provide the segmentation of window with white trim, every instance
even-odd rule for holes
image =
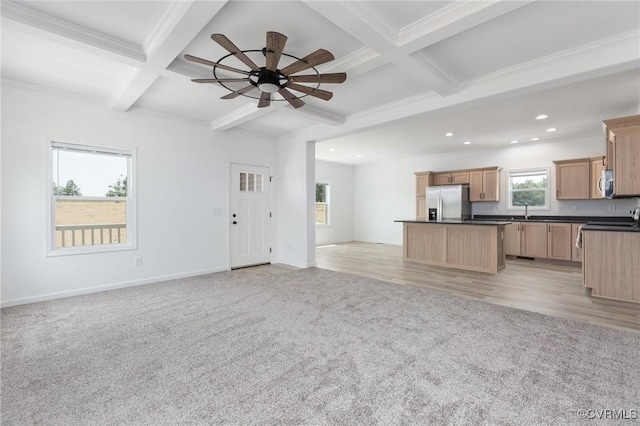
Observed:
[[[316,225],[329,225],[329,183],[316,183],[316,196],[315,219]]]
[[[133,190],[133,164],[134,158],[133,151],[57,142],[51,143],[51,173],[49,183],[51,229],[47,243],[49,255],[74,254],[131,249],[136,246],[135,201]]]
[[[510,210],[524,210],[525,206],[532,210],[549,210],[549,196],[548,181],[549,172],[548,168],[536,168],[538,169],[516,170],[508,170],[506,174],[508,183],[507,205],[506,208]]]

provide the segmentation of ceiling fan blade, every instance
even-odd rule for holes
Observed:
[[[224,78],[222,79],[191,79],[192,82],[201,83],[215,83],[234,82],[247,82],[250,80],[247,78]]]
[[[262,108],[267,107],[270,105],[271,94],[267,92],[263,92],[261,95],[258,105],[258,108]]]
[[[296,97],[290,92],[284,88],[282,88],[277,92],[281,95],[295,108],[299,108],[303,106],[305,103],[301,100]]]
[[[250,85],[236,91],[230,93],[220,98],[223,99],[233,99],[240,95],[241,95],[251,90],[257,88],[253,85]]]
[[[286,87],[290,89],[298,91],[327,101],[331,99],[334,94],[331,92],[315,88],[304,86],[289,82]]]
[[[321,74],[293,76],[289,77],[290,81],[294,82],[313,83],[343,83],[346,79],[346,73],[331,73],[327,74]]]
[[[247,75],[251,74],[249,72],[221,64],[211,61],[197,57],[185,53],[184,58],[192,62],[196,62],[205,65],[216,67],[230,71]]]
[[[281,73],[288,76],[288,75],[296,73],[327,62],[331,61],[335,58],[331,53],[324,49],[318,49],[318,50],[295,62],[281,70]]]
[[[223,34],[212,34],[211,38],[232,54],[235,54],[236,57],[250,68],[255,71],[259,70],[259,67],[248,57]]]
[[[267,32],[266,43],[266,69],[272,71],[276,71],[276,69],[287,40],[287,37],[282,34],[275,32],[269,31],[271,32]]]

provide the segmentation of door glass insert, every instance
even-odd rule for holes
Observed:
[[[239,187],[240,192],[264,192],[263,183],[263,174],[257,173],[240,172],[240,189]]]

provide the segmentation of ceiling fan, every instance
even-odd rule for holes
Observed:
[[[319,88],[321,83],[343,83],[346,78],[346,73],[336,73],[320,74],[315,67],[335,59],[331,53],[324,49],[319,49],[303,58],[299,58],[283,52],[287,39],[285,35],[271,31],[266,33],[266,47],[259,50],[241,50],[223,34],[212,34],[211,38],[230,53],[215,62],[189,55],[184,56],[187,60],[213,67],[213,78],[203,79],[191,79],[197,83],[216,83],[232,91],[220,99],[233,99],[240,95],[253,98],[259,99],[258,108],[268,107],[272,100],[285,100],[295,108],[300,108],[305,104],[300,98],[307,96],[311,96],[325,100],[332,99],[333,93]],[[234,56],[248,67],[249,71],[242,70],[222,63],[225,59]],[[265,59],[265,66],[260,67],[245,54],[250,52],[261,52]],[[216,73],[216,69],[220,69],[244,75],[244,78],[219,78]],[[282,69],[277,68],[282,56],[296,60]],[[228,87],[225,83],[236,83],[245,82],[249,84],[237,90]],[[312,69],[316,74],[294,75],[299,72]],[[248,94],[256,88],[261,92],[258,97]],[[278,93],[285,99],[272,99],[273,93]],[[297,83],[314,83],[315,87],[306,86]],[[290,90],[303,93],[296,97]]]

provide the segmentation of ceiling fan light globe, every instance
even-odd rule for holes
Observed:
[[[269,93],[273,93],[277,92],[281,88],[278,85],[270,82],[263,82],[258,84],[258,88],[263,92]]]

